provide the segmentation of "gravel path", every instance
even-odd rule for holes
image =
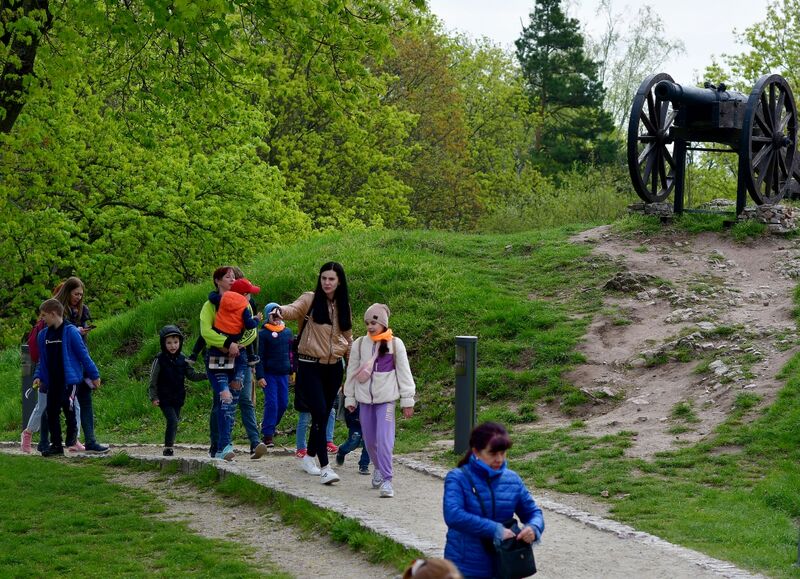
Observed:
[[[355,461],[349,461],[336,469],[342,479],[340,483],[329,486],[320,485],[317,478],[301,472],[297,460],[287,451],[277,450],[256,461],[250,460],[247,454],[239,454],[233,462],[211,461],[200,447],[180,448],[174,458],[162,458],[158,446],[114,447],[126,451],[132,456],[152,460],[182,460],[188,469],[210,462],[224,471],[244,476],[258,483],[292,495],[303,497],[320,506],[333,509],[408,546],[420,549],[430,556],[442,556],[446,529],[441,514],[444,469],[403,457],[396,457],[394,486],[396,495],[394,499],[381,499],[371,487],[369,477],[358,474]],[[727,563],[676,545],[564,503],[534,491],[534,496],[545,511],[546,529],[542,543],[536,550],[538,577],[543,579],[615,578],[743,578],[756,577]],[[329,566],[325,561],[311,562],[303,560],[303,571],[298,576],[324,576]],[[338,570],[333,576],[376,577],[387,576],[376,570],[343,574]],[[281,544],[281,551],[291,551],[290,540]],[[290,570],[286,562],[280,561],[280,566]]]

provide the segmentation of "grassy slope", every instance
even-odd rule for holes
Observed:
[[[566,412],[583,401],[582,394],[561,379],[563,370],[578,359],[574,347],[601,301],[600,285],[612,274],[613,264],[589,256],[586,249],[567,244],[567,229],[510,235],[472,236],[425,232],[373,232],[319,237],[276,253],[247,268],[248,276],[263,288],[260,304],[267,299],[285,303],[313,286],[318,265],[331,258],[342,262],[348,273],[357,332],[361,331],[360,313],[373,301],[387,302],[394,312],[391,326],[407,344],[418,383],[418,413],[412,421],[399,422],[399,450],[419,449],[431,440],[452,435],[453,335],[478,335],[480,419],[496,419],[511,425],[536,420],[536,405],[543,401],[561,404]],[[794,361],[786,368],[787,387],[777,403],[752,422],[740,419],[754,408],[743,400],[741,409],[706,443],[644,461],[623,458],[631,432],[597,439],[581,435],[581,422],[556,432],[516,434],[512,463],[534,485],[595,496],[606,490],[617,518],[665,538],[776,576],[792,576],[797,534],[794,520],[800,517],[800,481],[796,467],[800,454],[800,362]],[[146,371],[157,348],[156,329],[168,322],[184,321],[196,336],[196,316],[209,286],[204,285],[167,293],[120,317],[104,321],[91,337],[92,352],[101,365],[106,385],[95,401],[99,432],[105,441],[160,440],[162,416],[146,403]],[[6,396],[0,397],[0,429],[6,439],[19,436],[19,371],[14,352],[0,353],[0,383]],[[205,382],[193,385],[178,441],[205,441],[208,400]],[[442,454],[439,458],[452,463],[452,455]]]

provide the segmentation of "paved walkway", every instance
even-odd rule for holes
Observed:
[[[160,457],[160,446],[120,446],[113,447],[118,451],[125,450],[132,456],[149,460],[184,461],[187,468],[210,463],[223,471],[238,474],[267,487],[309,500],[319,506],[331,509],[358,520],[364,525],[405,545],[421,550],[429,556],[442,556],[446,531],[441,512],[444,469],[402,457],[396,457],[394,484],[396,498],[382,500],[371,487],[370,477],[359,475],[353,455],[349,455],[345,466],[335,468],[342,481],[330,486],[321,485],[317,478],[303,472],[289,450],[276,449],[260,460],[250,460],[247,454],[241,454],[231,463],[209,460],[204,447],[181,447],[172,458]],[[622,578],[747,578],[758,577],[737,568],[731,564],[667,542],[629,527],[536,495],[534,490],[534,496],[545,512],[546,528],[542,544],[535,549],[540,579]]]

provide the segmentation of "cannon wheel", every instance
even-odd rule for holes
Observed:
[[[640,198],[647,203],[663,201],[671,192],[675,185],[676,164],[669,147],[672,143],[669,132],[676,115],[670,101],[657,99],[653,89],[656,84],[663,80],[673,81],[672,77],[664,72],[646,77],[640,86],[634,98],[629,121],[627,148],[628,165],[633,186]]]
[[[791,89],[785,79],[779,75],[765,75],[760,78],[754,87],[748,99],[742,130],[742,139],[740,147],[740,178],[743,178],[751,197],[757,205],[773,204],[781,200],[790,189],[795,156],[797,132],[797,110]]]

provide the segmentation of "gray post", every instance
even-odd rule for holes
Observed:
[[[455,387],[455,429],[454,452],[458,454],[464,454],[469,448],[469,436],[476,423],[476,396],[477,384],[476,380],[477,360],[477,336],[456,336],[455,341],[455,374],[456,378]]]
[[[29,419],[37,403],[37,392],[32,388],[33,382],[33,365],[30,357],[28,344],[21,345],[21,373],[22,381],[21,385],[22,401],[22,429],[26,427]]]

